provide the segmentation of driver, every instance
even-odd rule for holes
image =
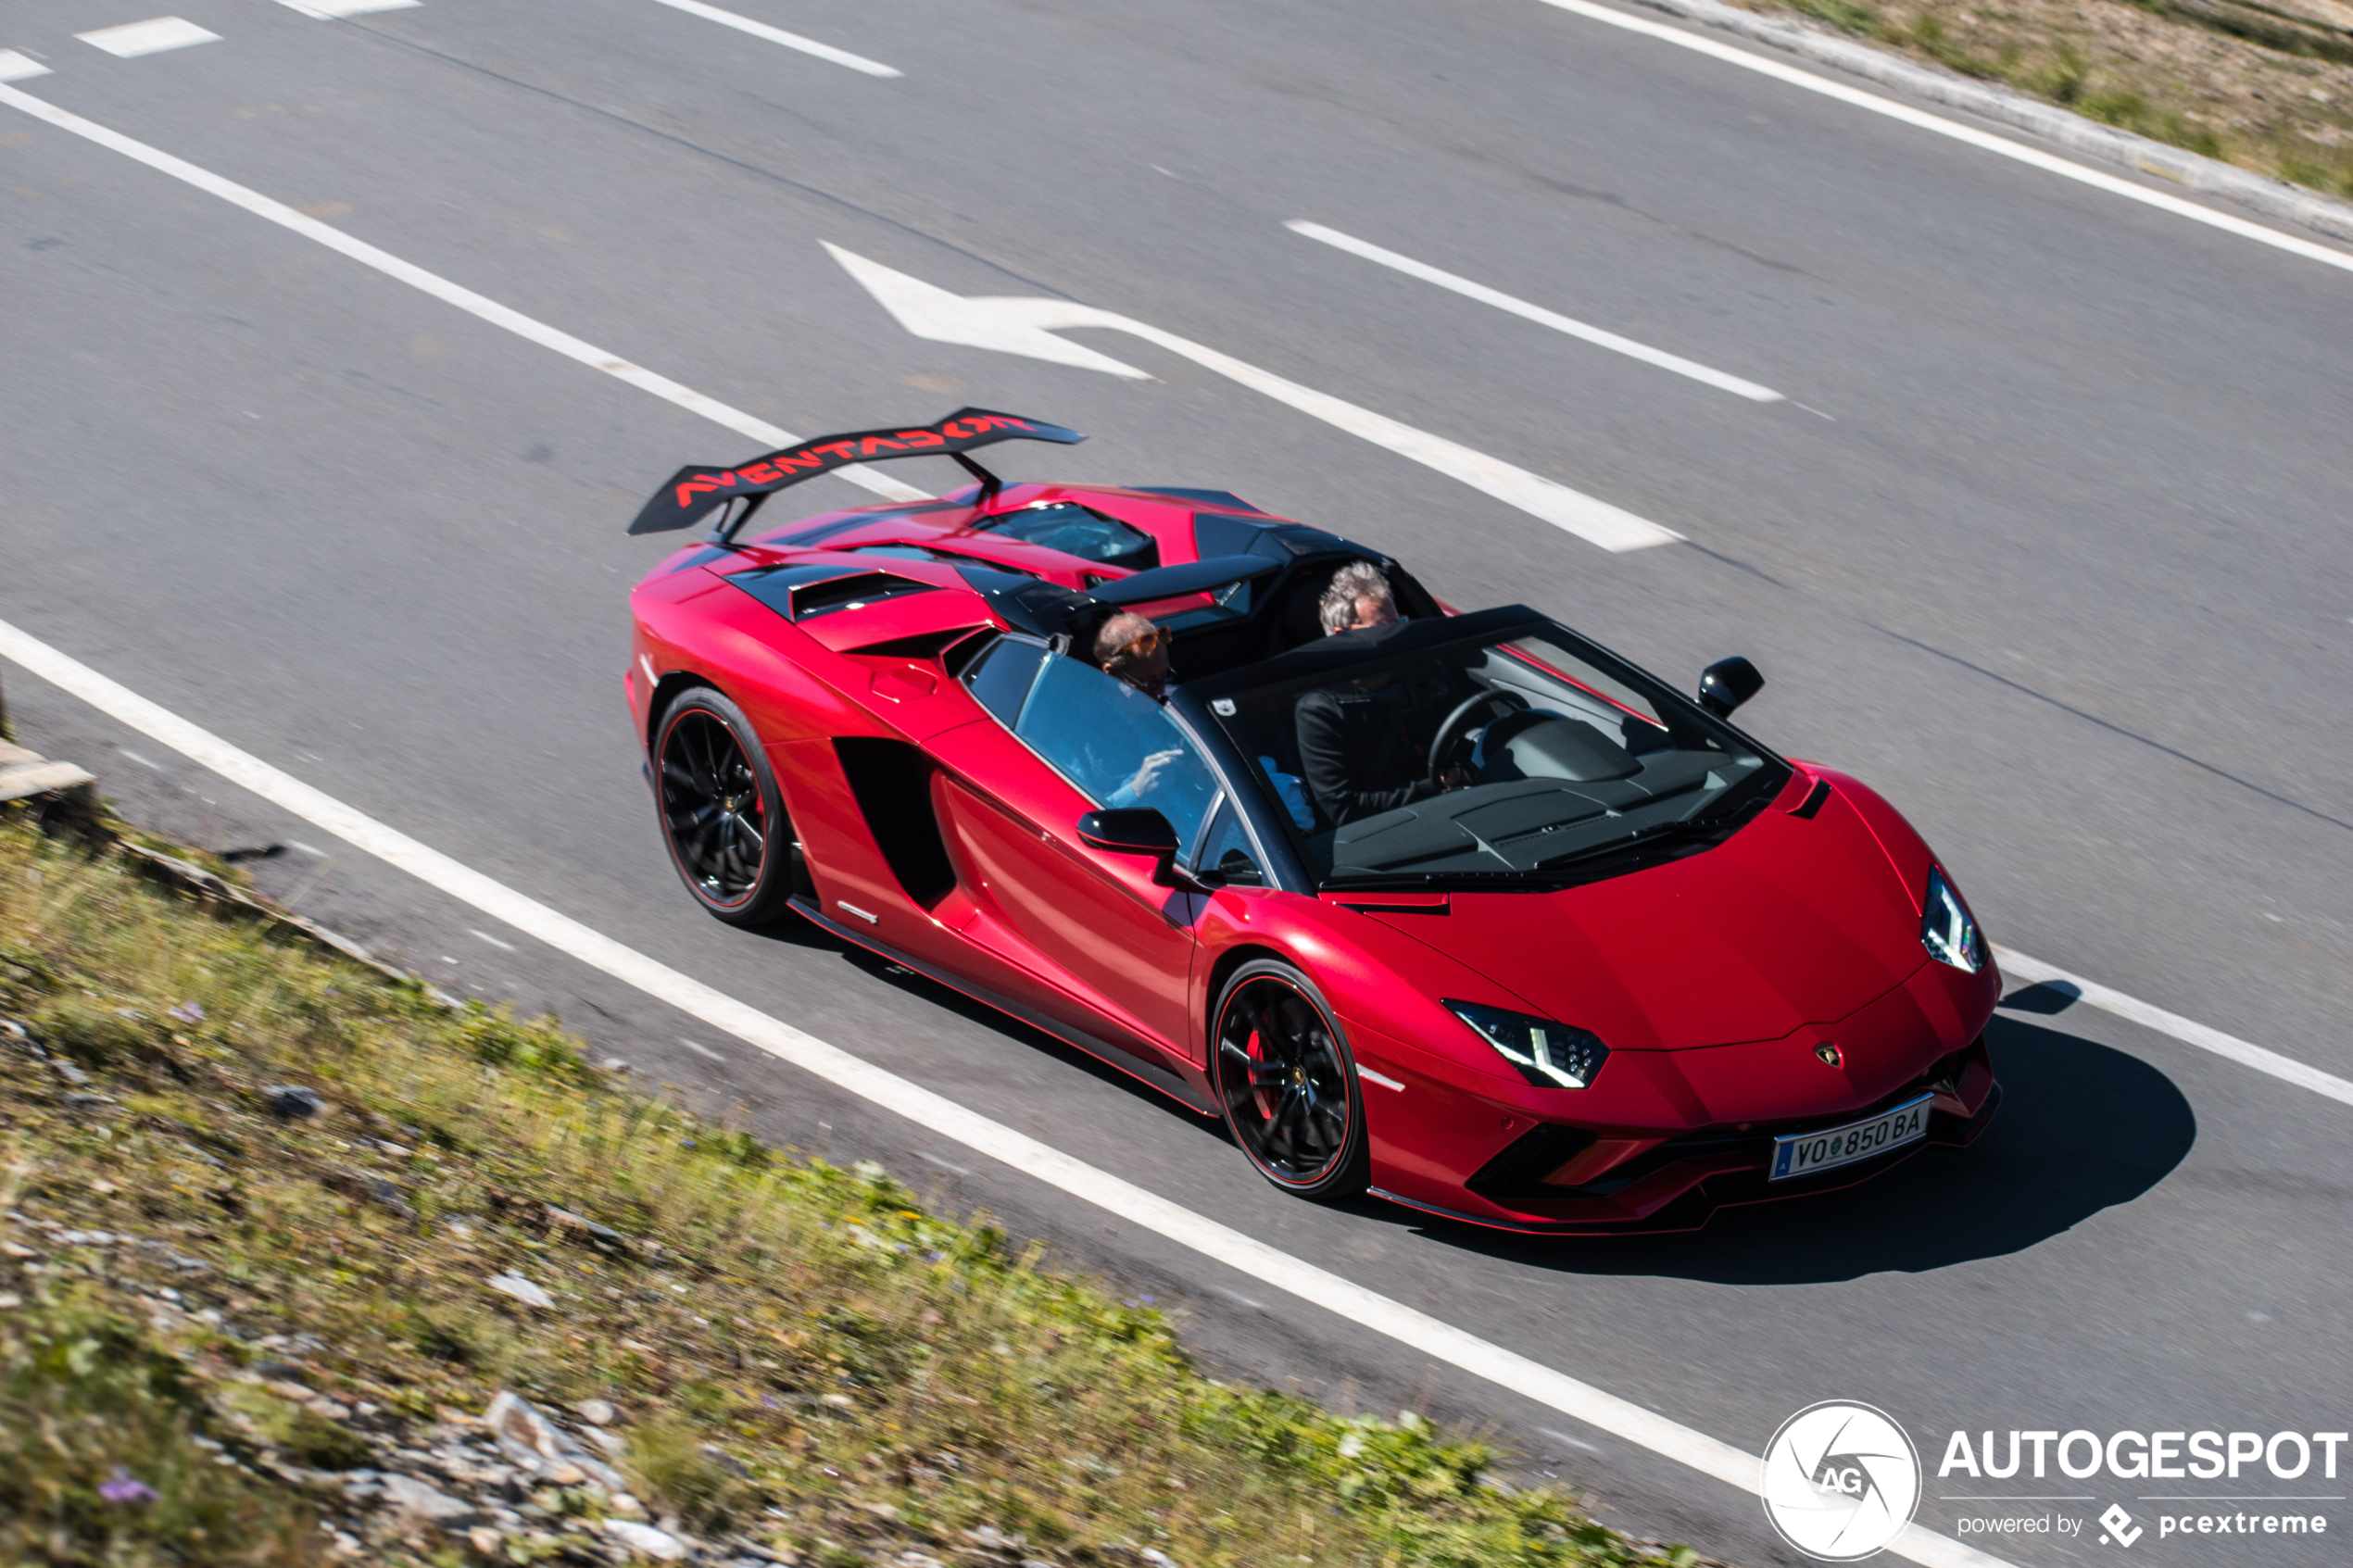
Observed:
[[[1417,682],[1399,682],[1385,671],[1304,695],[1295,708],[1297,744],[1308,788],[1325,815],[1337,825],[1374,816],[1470,783],[1463,769],[1449,769],[1436,784],[1430,780],[1428,748],[1441,709]],[[1319,618],[1327,635],[1374,632],[1403,620],[1385,575],[1369,562],[1352,562],[1336,572],[1319,605]]]

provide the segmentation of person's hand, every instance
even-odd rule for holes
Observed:
[[[1441,774],[1440,781],[1442,789],[1451,790],[1469,787],[1475,781],[1467,767],[1458,764],[1446,770]]]
[[[1182,749],[1173,747],[1149,755],[1129,782],[1127,788],[1138,797],[1148,793],[1157,785],[1164,771],[1182,757]]]

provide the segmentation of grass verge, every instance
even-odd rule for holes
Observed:
[[[792,1159],[595,1071],[557,1022],[450,1009],[275,927],[152,884],[117,856],[50,839],[0,812],[0,1562],[100,1565],[674,1560],[849,1563],[1643,1565],[1692,1568],[1695,1552],[1629,1541],[1590,1522],[1560,1489],[1516,1489],[1491,1478],[1495,1451],[1416,1419],[1344,1418],[1293,1398],[1202,1376],[1151,1304],[1051,1269],[987,1224],[935,1217],[881,1172]],[[503,1391],[535,1411],[484,1423]]]
[[[2007,86],[2108,124],[2336,196],[2353,198],[2353,6],[2335,0],[1730,0],[1750,10],[1799,13],[1902,53]]]

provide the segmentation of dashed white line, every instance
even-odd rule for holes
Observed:
[[[2042,150],[1698,34],[1617,11],[1587,0],[1541,0],[1545,4],[1590,19],[1668,43],[2060,176],[2330,266],[2353,271],[2353,252],[2332,249],[2070,161]]]
[[[26,80],[50,73],[51,69],[20,51],[10,49],[0,49],[0,82]]]
[[[792,445],[799,437],[537,320],[220,176],[16,89],[0,83],[0,103],[131,158],[316,242],[490,323],[701,416],[770,448]],[[836,473],[889,500],[929,500],[927,493],[864,468],[849,467]]]
[[[762,39],[875,77],[895,78],[904,74],[893,67],[696,0],[655,0],[661,4]]]
[[[77,39],[120,57],[132,57],[218,41],[220,36],[177,17],[167,17],[77,33]]]
[[[1,620],[0,655],[264,799],[546,944],[751,1046],[970,1149],[1397,1343],[1754,1495],[1762,1487],[1762,1463],[1756,1456],[1360,1286],[1033,1138],[732,997],[505,885],[264,762]],[[2003,1561],[1914,1524],[1889,1549],[1927,1568],[2013,1568]]]
[[[2353,1082],[2214,1029],[1997,944],[1994,956],[2006,976],[2036,984],[2055,984],[2071,989],[2082,1001],[2116,1016],[2347,1105],[2353,1105]]]
[[[1060,330],[1097,327],[1121,331],[1144,339],[1325,422],[1438,471],[1614,553],[1676,542],[1680,533],[1534,472],[1304,385],[1151,324],[1076,301],[1041,297],[962,296],[829,244],[828,252],[912,332],[922,337],[1021,355],[1135,379],[1150,379],[1146,372],[1055,335]]]
[[[520,950],[512,944],[477,929],[468,928],[468,934],[486,944],[510,953]]]
[[[1284,225],[1290,231],[1576,338],[1743,397],[1760,402],[1783,401],[1782,393],[1551,310],[1313,221],[1292,220]]]
[[[279,0],[280,4],[313,19],[338,19],[359,15],[418,6],[422,0]]]

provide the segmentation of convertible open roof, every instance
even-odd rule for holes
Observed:
[[[733,467],[691,466],[679,470],[644,507],[626,531],[633,535],[684,529],[733,498],[757,497],[854,463],[925,456],[952,456],[993,492],[999,481],[963,454],[978,447],[1010,440],[1032,440],[1069,445],[1086,440],[1083,433],[1040,420],[968,407],[930,426],[855,432],[815,438]]]

